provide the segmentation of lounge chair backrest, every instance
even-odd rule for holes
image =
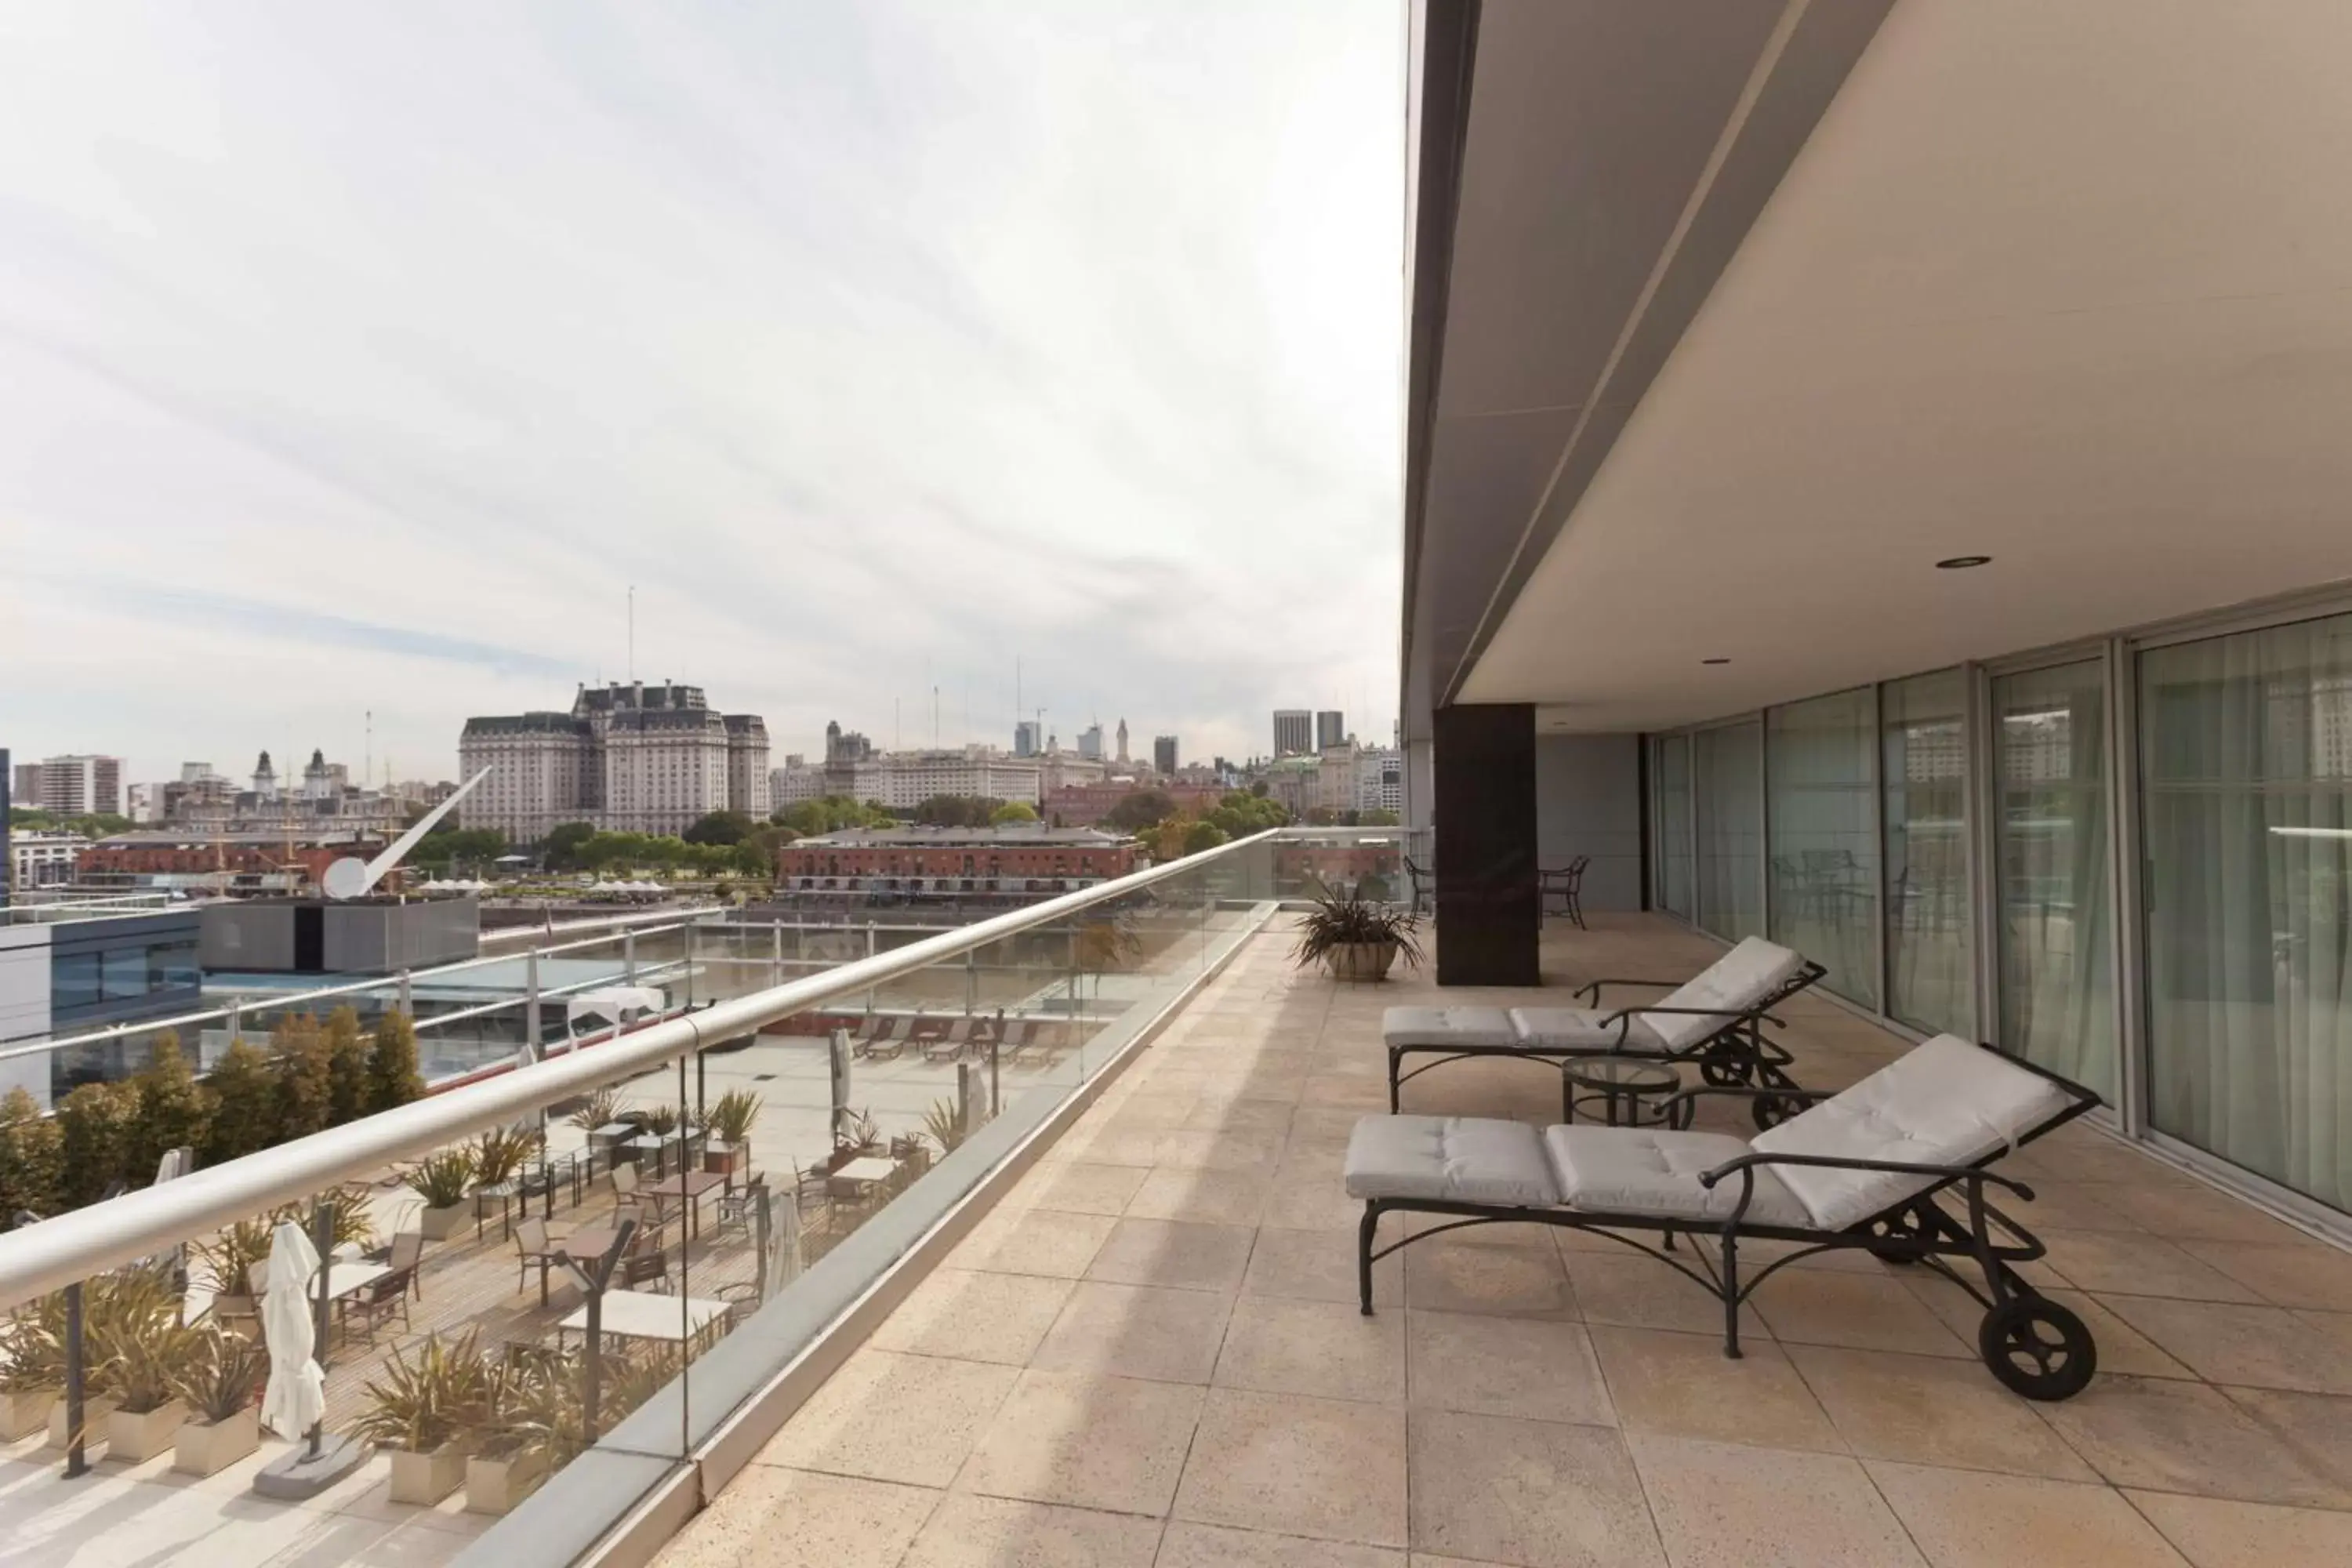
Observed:
[[[1843,1091],[1751,1140],[1757,1152],[1959,1166],[1973,1164],[2042,1127],[2074,1103],[2074,1098],[2053,1081],[1955,1036],[1942,1035],[1925,1042]],[[1844,1229],[1933,1184],[1933,1179],[1885,1173],[1777,1165],[1772,1170],[1825,1230]]]
[[[1720,1008],[1728,1013],[1741,1013],[1759,1005],[1805,966],[1801,953],[1752,935],[1738,943],[1699,974],[1659,1001],[1659,1006],[1680,1008]],[[1721,1026],[1723,1021],[1688,1014],[1645,1014],[1644,1020],[1671,1050],[1682,1050]]]

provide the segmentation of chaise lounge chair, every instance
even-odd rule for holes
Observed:
[[[2076,1118],[2099,1102],[2090,1089],[1948,1034],[1932,1039],[1835,1096],[1719,1087],[1691,1087],[1673,1098],[1675,1124],[1667,1129],[1556,1125],[1540,1132],[1521,1121],[1393,1115],[1364,1117],[1353,1131],[1345,1165],[1348,1194],[1365,1202],[1359,1247],[1360,1306],[1371,1313],[1371,1263],[1423,1237],[1489,1223],[1533,1223],[1594,1231],[1655,1257],[1710,1291],[1724,1304],[1726,1354],[1738,1357],[1738,1309],[1764,1279],[1799,1257],[1860,1247],[1889,1264],[1921,1264],[1957,1282],[1987,1309],[1979,1330],[1979,1353],[1999,1382],[2031,1399],[2064,1400],[2086,1386],[2096,1367],[2095,1343],[2076,1314],[2040,1295],[2015,1269],[2043,1256],[2043,1245],[1988,1199],[1994,1187],[2031,1202],[2032,1189],[1983,1168],[2003,1154]],[[1757,1096],[1772,1091],[1815,1104],[1750,1141],[1688,1128],[1695,1106],[1706,1095]],[[1444,1215],[1452,1220],[1375,1249],[1379,1220],[1390,1212]],[[1751,1239],[1796,1244],[1797,1248],[1743,1279],[1738,1247]],[[1675,1257],[1677,1237],[1717,1241],[1714,1258],[1695,1246]],[[1956,1261],[1983,1275],[1982,1289],[1963,1276]],[[1664,1251],[1635,1238],[1643,1232],[1662,1237]]]
[[[1793,1058],[1761,1029],[1778,1022],[1769,1010],[1823,978],[1826,970],[1786,947],[1750,936],[1686,983],[1612,978],[1595,981],[1574,993],[1594,1004],[1586,1007],[1501,1008],[1490,1006],[1390,1007],[1383,1016],[1391,1112],[1398,1111],[1402,1083],[1448,1062],[1481,1057],[1507,1057],[1561,1063],[1601,1055],[1622,1055],[1646,1060],[1694,1063],[1709,1086],[1797,1089],[1785,1069]],[[1660,1001],[1607,1010],[1599,1005],[1604,989],[1613,985],[1672,988]],[[1795,1111],[1802,1100],[1776,1094],[1752,1098],[1752,1114],[1759,1129]],[[1403,1071],[1407,1056],[1434,1054],[1439,1058]],[[1567,1084],[1563,1083],[1563,1120],[1569,1119]]]

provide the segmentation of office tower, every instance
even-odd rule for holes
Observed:
[[[1276,710],[1274,713],[1274,751],[1276,757],[1304,754],[1313,749],[1313,715],[1307,710]]]
[[[1154,766],[1156,771],[1164,775],[1172,775],[1178,769],[1179,744],[1177,736],[1171,734],[1156,736],[1153,742]]]

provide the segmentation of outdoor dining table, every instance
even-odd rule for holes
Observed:
[[[722,1173],[697,1171],[682,1172],[640,1188],[640,1194],[653,1198],[681,1203],[687,1210],[688,1237],[698,1235],[699,1204],[704,1194],[725,1185],[727,1179]]]
[[[645,1133],[626,1141],[620,1145],[634,1152],[641,1167],[647,1157],[652,1159],[657,1174],[667,1172],[668,1162],[668,1152],[674,1146],[679,1148],[682,1154],[685,1139],[682,1132],[674,1131],[668,1134]]]
[[[600,1311],[600,1333],[606,1336],[650,1340],[672,1343],[691,1343],[701,1340],[715,1325],[726,1321],[731,1309],[727,1301],[614,1289],[604,1293]],[[586,1334],[589,1309],[584,1303],[558,1324],[558,1349],[562,1348],[565,1332],[575,1331]]]
[[[862,1202],[871,1197],[876,1188],[891,1178],[898,1168],[898,1162],[886,1157],[868,1155],[847,1162],[831,1173],[831,1180],[849,1188],[856,1201]]]

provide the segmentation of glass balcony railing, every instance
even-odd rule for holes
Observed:
[[[963,929],[710,920],[657,924],[321,996],[248,1004],[186,1035],[214,1073],[213,1126],[154,1122],[169,1094],[128,1099],[120,1171],[155,1146],[245,1152],[0,1237],[0,1413],[6,1433],[72,1477],[100,1454],[114,1461],[77,1486],[138,1487],[173,1468],[226,1475],[171,1504],[225,1544],[268,1510],[368,1494],[367,1527],[387,1532],[425,1509],[442,1522],[420,1561],[580,1553],[729,1437],[788,1414],[786,1368],[856,1316],[893,1271],[918,1264],[960,1205],[991,1200],[1091,1097],[1090,1089],[1278,908],[1320,884],[1402,899],[1399,833],[1318,829],[1264,835]],[[452,981],[519,964],[524,989],[461,1005]],[[257,1078],[243,1057],[221,1078],[229,1039],[295,1037]],[[0,1126],[0,1185],[46,1143]],[[93,1185],[88,1127],[65,1148],[72,1185]],[[425,1064],[457,1070],[440,1092],[392,1110],[378,1107],[422,1088]],[[320,1001],[376,1008],[372,1019],[314,1023]],[[38,1483],[13,1493],[12,1510],[68,1506]],[[163,1530],[171,1510],[124,1511],[123,1530]],[[306,1359],[319,1366],[315,1400],[288,1398]],[[413,1016],[416,1074],[404,1080],[397,1042]],[[473,1545],[463,1521],[511,1514]]]

